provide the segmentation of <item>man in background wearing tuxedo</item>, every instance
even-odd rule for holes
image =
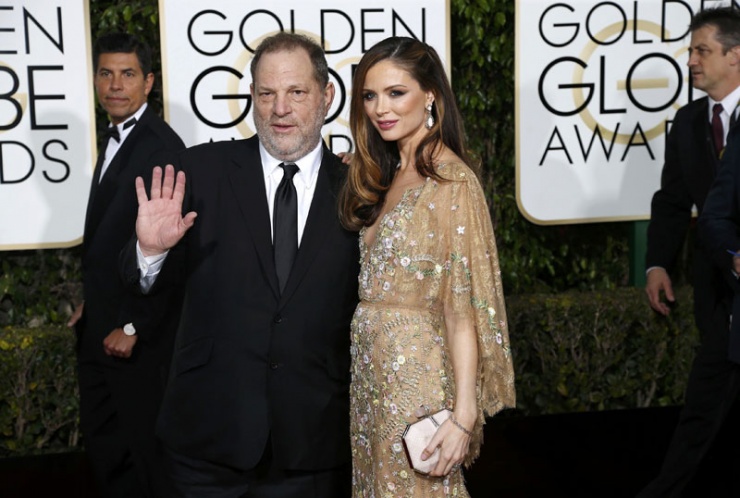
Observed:
[[[102,494],[107,497],[143,497],[160,498],[168,494],[161,459],[161,449],[156,441],[154,429],[163,390],[181,300],[179,288],[173,287],[153,300],[133,296],[127,291],[119,272],[119,254],[134,232],[138,205],[134,185],[136,176],[150,176],[153,166],[168,160],[185,145],[178,136],[146,103],[154,81],[150,48],[134,36],[126,34],[109,34],[96,41],[93,54],[94,84],[98,100],[109,116],[110,122],[103,134],[87,208],[82,254],[83,294],[84,300],[68,323],[77,332],[81,422],[85,447]]]

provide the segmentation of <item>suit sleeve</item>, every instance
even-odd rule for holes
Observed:
[[[651,217],[648,229],[648,247],[646,257],[646,268],[657,266],[670,270],[674,265],[676,259],[683,245],[691,219],[694,202],[687,185],[681,161],[687,160],[681,154],[681,140],[685,140],[688,135],[686,128],[689,116],[684,113],[678,116],[668,136],[666,147],[664,164],[662,172],[660,189],[654,194],[651,205]]]
[[[710,255],[714,263],[720,270],[735,292],[740,292],[740,286],[736,277],[732,274],[733,258],[726,250],[740,250],[740,239],[738,232],[740,225],[740,213],[738,209],[738,202],[740,194],[740,177],[737,172],[740,167],[740,133],[736,127],[730,139],[720,164],[719,169],[706,200],[703,212],[699,220],[699,234],[704,239]]]

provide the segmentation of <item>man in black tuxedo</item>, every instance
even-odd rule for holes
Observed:
[[[68,323],[76,328],[78,343],[78,368],[81,404],[81,423],[85,446],[102,493],[107,497],[161,497],[165,494],[161,452],[156,442],[154,429],[179,312],[179,290],[174,287],[154,300],[132,296],[120,278],[119,254],[134,232],[138,206],[133,184],[137,176],[150,174],[153,166],[169,159],[184,146],[177,134],[147,106],[146,101],[154,80],[151,70],[151,54],[148,46],[129,34],[109,34],[97,40],[94,47],[94,84],[98,100],[110,117],[95,170],[87,209],[82,256],[83,290],[84,300]]]
[[[337,199],[346,168],[322,143],[320,131],[335,94],[322,48],[308,38],[281,32],[262,41],[251,62],[251,91],[257,135],[249,139],[200,145],[182,152],[176,161],[178,174],[172,166],[154,170],[150,201],[142,180],[137,178],[136,191],[139,199],[138,244],[131,243],[124,257],[124,276],[153,296],[172,282],[185,278],[186,293],[169,382],[158,424],[158,434],[167,446],[168,468],[179,496],[340,498],[351,495],[349,427],[350,321],[357,302],[358,236],[340,227]]]
[[[707,195],[720,165],[719,159],[740,98],[740,16],[733,7],[700,11],[690,23],[691,38],[689,66],[694,87],[706,92],[707,96],[686,105],[677,112],[667,142],[660,190],[653,196],[646,262],[648,269],[646,290],[652,309],[667,316],[674,299],[671,281],[666,270],[672,267],[683,244],[691,219],[691,209],[695,205],[700,215],[708,210]],[[701,345],[693,363],[685,396],[685,403],[659,475],[637,496],[644,497],[681,496],[713,442],[738,394],[733,381],[736,367],[728,358],[728,305],[732,292],[721,271],[713,266],[704,232],[698,232],[693,259],[694,309],[696,322],[701,334]],[[661,294],[665,295],[668,303],[661,301]]]

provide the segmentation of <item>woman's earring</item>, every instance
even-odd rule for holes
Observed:
[[[426,110],[427,116],[425,122],[425,126],[427,129],[431,129],[434,125],[435,124],[435,120],[432,114],[432,105],[431,103],[426,106]]]

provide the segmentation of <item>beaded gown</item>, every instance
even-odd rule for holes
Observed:
[[[417,420],[416,412],[423,404],[433,413],[443,408],[454,408],[455,386],[449,352],[446,346],[445,314],[473,321],[478,337],[478,373],[477,382],[478,418],[465,464],[470,464],[479,453],[484,415],[491,415],[515,403],[514,380],[496,244],[484,194],[474,173],[461,162],[437,166],[437,172],[445,181],[428,180],[422,185],[405,191],[398,204],[380,220],[374,241],[365,244],[365,228],[360,233],[361,270],[359,278],[360,301],[352,321],[351,431],[353,467],[353,493],[356,498],[375,498],[468,496],[460,469],[444,477],[430,477],[415,473],[409,466],[401,440],[406,425]]]

